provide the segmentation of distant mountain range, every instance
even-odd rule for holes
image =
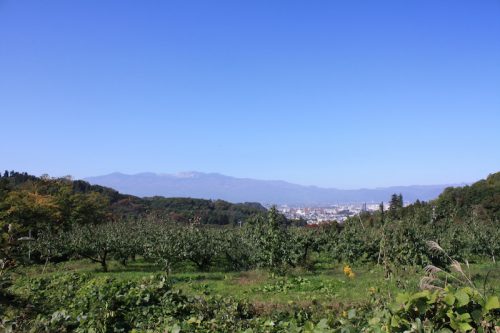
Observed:
[[[259,202],[265,204],[312,205],[327,205],[340,203],[375,202],[388,201],[393,193],[402,193],[404,200],[412,202],[418,199],[427,201],[436,198],[448,185],[434,185],[398,186],[381,188],[346,190],[331,188],[322,188],[314,186],[304,186],[281,181],[258,180],[245,178],[237,178],[214,173],[188,172],[173,174],[142,173],[130,175],[116,172],[107,175],[85,178],[90,183],[114,188],[123,193],[144,197],[154,196],[175,197],[187,197],[207,199],[220,199],[232,202]]]

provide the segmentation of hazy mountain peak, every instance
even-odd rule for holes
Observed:
[[[315,186],[304,186],[276,180],[258,180],[247,178],[237,178],[215,173],[205,173],[193,171],[189,171],[172,174],[159,174],[148,172],[129,175],[117,172],[108,175],[85,178],[91,183],[111,187],[123,193],[141,196],[188,197],[208,199],[221,199],[232,202],[258,202],[266,204],[313,205],[326,205],[342,203],[365,202],[375,202],[388,201],[393,193],[402,193],[405,201],[428,200],[436,198],[449,185],[437,185],[403,186],[369,189],[342,190],[333,188],[323,188]]]
[[[192,171],[188,171],[184,172],[181,172],[171,175],[177,178],[196,178],[204,175],[203,173]]]

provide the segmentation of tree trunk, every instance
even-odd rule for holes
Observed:
[[[100,261],[103,271],[106,272],[108,271],[107,260],[106,262],[107,254],[109,253],[105,252],[104,251],[102,258],[101,256],[101,261]]]

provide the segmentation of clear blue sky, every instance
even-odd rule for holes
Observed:
[[[77,178],[114,172],[174,172],[192,170],[263,179],[281,179],[297,183],[344,188],[470,182],[500,170],[500,0],[388,1],[101,1],[38,1],[0,0],[0,168],[57,176],[71,174]]]

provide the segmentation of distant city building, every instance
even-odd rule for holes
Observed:
[[[351,203],[353,204],[337,205],[333,205],[326,207],[293,207],[286,205],[278,206],[277,209],[289,219],[301,219],[306,220],[308,224],[316,224],[331,221],[336,221],[340,223],[344,222],[349,217],[354,216],[362,212],[378,211],[380,203]]]

